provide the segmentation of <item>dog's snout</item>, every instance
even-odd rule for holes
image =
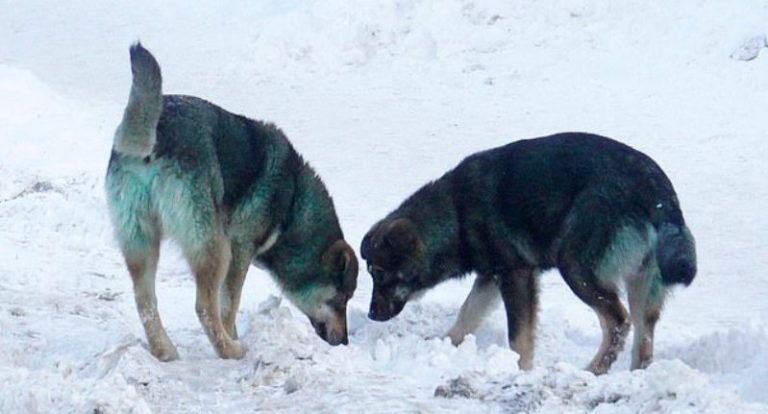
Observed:
[[[391,311],[392,305],[388,302],[380,299],[378,300],[374,299],[371,304],[368,315],[369,319],[376,321],[385,321],[391,318]]]
[[[390,317],[387,313],[383,312],[379,312],[372,310],[371,310],[368,315],[369,319],[380,322],[386,321],[390,319]]]
[[[407,302],[398,300],[395,298],[385,290],[377,290],[375,286],[372,297],[368,314],[368,318],[375,321],[386,321],[394,317],[400,313]]]
[[[341,344],[348,345],[348,336],[346,322],[346,316],[343,312],[327,320],[317,320],[310,317],[310,321],[317,335],[329,344],[333,346]]]
[[[346,330],[341,331],[331,330],[326,330],[326,336],[321,337],[332,346],[336,346],[340,344],[348,345],[348,336]]]
[[[339,345],[349,345],[349,337],[345,331],[343,334],[339,335],[333,333],[327,337],[329,338],[327,339],[325,341],[334,346]]]

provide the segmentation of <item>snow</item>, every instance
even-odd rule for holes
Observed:
[[[768,230],[768,133],[766,129],[768,54],[760,45],[768,33],[768,5],[763,1],[682,0],[675,2],[572,0],[541,2],[494,0],[343,1],[184,2],[29,1],[2,8],[0,22],[0,278],[0,412],[188,412],[199,411],[368,412],[768,412]],[[572,295],[555,272],[544,274],[534,370],[517,371],[517,356],[505,346],[505,320],[501,308],[458,348],[443,338],[471,285],[472,277],[437,287],[390,322],[376,323],[365,318],[371,291],[370,276],[362,270],[349,310],[350,346],[330,347],[317,337],[304,316],[288,303],[263,271],[251,268],[237,324],[248,350],[243,361],[218,360],[195,318],[193,281],[173,244],[165,245],[158,275],[159,308],[182,359],[169,363],[158,362],[147,351],[128,276],[112,237],[102,187],[112,134],[120,118],[130,83],[127,46],[140,37],[163,67],[165,92],[198,95],[237,113],[276,122],[321,175],[333,196],[347,238],[355,248],[368,228],[422,184],[440,175],[468,154],[517,139],[570,130],[600,133],[622,140],[656,158],[675,184],[686,218],[698,242],[699,274],[689,289],[678,288],[668,301],[656,333],[656,362],[646,370],[630,372],[627,348],[607,375],[596,377],[582,370],[600,344],[600,330],[595,315]]]

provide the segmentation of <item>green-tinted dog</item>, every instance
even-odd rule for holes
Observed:
[[[291,301],[308,316],[318,335],[331,344],[347,343],[346,305],[355,290],[358,268],[355,254],[344,240],[331,198],[315,172],[296,152],[283,133],[275,126],[230,113],[202,99],[178,95],[162,95],[160,69],[154,58],[140,43],[130,48],[133,82],[123,119],[116,132],[106,179],[107,198],[118,241],[134,284],[135,299],[152,354],[162,361],[176,359],[178,355],[161,322],[156,306],[155,277],[161,239],[166,235],[179,243],[195,277],[197,288],[196,312],[205,331],[221,358],[241,358],[245,349],[237,339],[235,320],[245,276],[251,261],[268,269]]]

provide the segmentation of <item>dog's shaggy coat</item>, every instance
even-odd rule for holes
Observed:
[[[519,367],[531,368],[540,271],[556,267],[575,294],[597,312],[603,331],[603,343],[588,368],[597,374],[606,372],[623,346],[631,318],[635,330],[632,369],[644,367],[652,360],[653,334],[669,284],[690,284],[696,273],[695,241],[685,224],[673,186],[658,165],[647,156],[614,140],[584,133],[568,133],[523,141],[471,155],[441,178],[421,188],[394,211],[372,227],[362,242],[361,251],[375,282],[369,316],[375,320],[387,320],[400,312],[407,301],[444,280],[476,271],[477,278],[449,335],[455,344],[479,326],[483,318],[502,298],[507,312],[509,345],[520,354]],[[618,298],[618,288],[623,281],[629,295],[630,316]]]
[[[356,288],[357,261],[353,251],[344,240],[332,201],[320,179],[296,152],[282,132],[275,126],[230,113],[202,99],[178,95],[162,95],[160,69],[154,57],[139,43],[130,48],[133,83],[123,118],[116,132],[106,178],[107,199],[118,242],[133,281],[136,304],[153,355],[162,361],[178,358],[177,351],[166,333],[157,310],[155,280],[161,239],[166,236],[178,242],[190,266],[197,285],[196,310],[205,332],[222,358],[238,358],[244,355],[243,345],[237,339],[235,320],[245,275],[252,261],[268,269],[290,299],[307,315],[318,334],[331,344],[347,343],[346,304]]]

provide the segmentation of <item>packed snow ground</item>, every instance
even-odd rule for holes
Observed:
[[[687,0],[674,2],[583,0],[540,2],[498,0],[324,1],[211,2],[28,2],[3,5],[0,17],[0,385],[0,412],[362,412],[657,412],[768,412],[768,172],[768,49],[760,44],[768,32],[768,3],[762,1]],[[443,338],[473,280],[442,284],[390,322],[376,323],[365,318],[372,282],[363,269],[349,310],[350,346],[332,348],[316,337],[305,318],[285,300],[265,272],[251,268],[237,325],[249,350],[243,361],[218,360],[196,320],[192,279],[174,246],[165,246],[158,276],[159,311],[182,356],[178,362],[160,363],[149,354],[134,305],[130,281],[112,237],[102,187],[113,132],[121,115],[130,83],[127,47],[138,38],[157,56],[163,70],[165,92],[198,95],[235,112],[277,123],[323,178],[334,198],[346,237],[355,248],[368,228],[419,186],[443,173],[470,153],[518,139],[571,130],[600,133],[625,141],[656,159],[675,183],[685,216],[698,242],[699,274],[690,288],[675,290],[657,329],[656,362],[645,371],[630,372],[627,349],[607,375],[596,377],[582,370],[600,343],[598,319],[568,291],[555,271],[543,275],[535,370],[518,372],[515,354],[506,347],[504,312],[497,310],[475,336],[456,348]]]

